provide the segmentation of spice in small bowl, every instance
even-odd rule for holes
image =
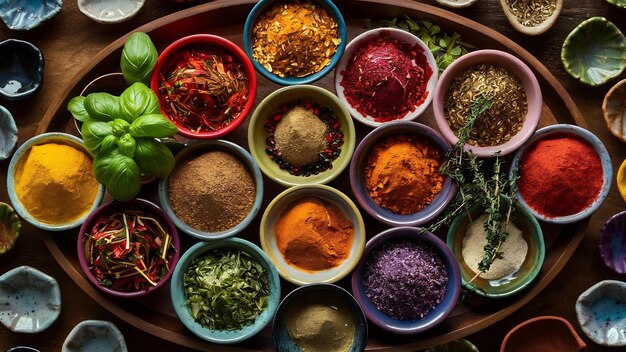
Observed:
[[[244,48],[257,71],[270,80],[281,85],[308,84],[320,79],[332,70],[343,53],[346,43],[346,26],[341,13],[331,0],[263,0],[258,2],[247,17],[244,28]]]
[[[162,113],[172,121],[179,129],[179,133],[188,137],[202,139],[221,137],[232,131],[240,125],[252,109],[256,95],[257,85],[255,72],[249,59],[237,45],[222,37],[206,34],[198,34],[179,39],[166,48],[160,55],[153,71],[150,85],[159,98]]]
[[[344,102],[355,119],[369,126],[376,127],[386,122],[400,119],[405,120],[413,120],[423,113],[430,104],[438,76],[438,70],[434,57],[426,45],[416,36],[403,30],[391,28],[378,28],[362,33],[349,43],[345,54],[340,61],[335,72],[335,87],[338,97]]]

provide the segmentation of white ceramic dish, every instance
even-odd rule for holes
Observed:
[[[137,12],[144,6],[144,0],[78,0],[78,6],[80,11],[87,16],[97,22],[102,23],[119,23],[128,20],[137,14]]]
[[[123,336],[119,329],[112,323],[107,321],[93,320],[85,320],[75,326],[71,331],[64,342],[62,348],[61,352],[94,352],[98,351],[117,352],[127,352],[128,350]]]
[[[605,280],[599,282],[591,287],[581,294],[577,300],[575,307],[578,321],[584,333],[594,342],[600,345],[613,347],[622,346],[626,346],[626,282],[611,280]]]

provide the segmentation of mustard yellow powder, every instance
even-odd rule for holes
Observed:
[[[65,224],[80,218],[90,210],[98,194],[99,184],[93,174],[93,167],[91,157],[85,152],[64,144],[49,143],[32,147],[29,153],[22,158],[15,173],[15,188],[18,198],[29,213],[39,221],[53,225]]]

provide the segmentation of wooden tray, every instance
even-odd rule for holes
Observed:
[[[447,31],[458,31],[462,36],[463,40],[480,48],[498,49],[516,54],[533,69],[540,83],[544,99],[544,108],[540,126],[558,123],[573,123],[585,127],[585,120],[569,95],[548,69],[529,53],[509,39],[489,28],[445,10],[407,0],[337,0],[348,26],[348,41],[364,31],[363,18],[380,19],[408,15],[415,19],[435,21]],[[453,313],[438,327],[426,333],[412,336],[398,336],[386,333],[370,324],[370,340],[366,349],[373,351],[410,351],[461,338],[493,324],[506,317],[527,303],[549,284],[569,260],[583,237],[587,223],[579,223],[564,227],[542,224],[547,251],[544,265],[534,285],[522,295],[503,301],[492,301],[487,305],[459,304]],[[220,346],[211,344],[195,337],[179,322],[172,310],[167,287],[140,301],[124,301],[104,296],[85,279],[77,259],[75,243],[77,232],[64,235],[44,234],[45,244],[70,277],[91,297],[108,310],[128,323],[151,334],[183,346],[210,351],[273,350],[270,327],[246,342],[235,346]],[[243,22],[256,1],[250,0],[220,0],[191,8],[156,20],[137,29],[149,34],[160,51],[177,38],[196,33],[209,33],[223,36],[242,46]],[[126,35],[112,43],[87,63],[61,95],[54,100],[41,121],[38,132],[61,131],[77,134],[71,116],[65,108],[69,99],[79,94],[90,81],[105,73],[118,72],[121,49],[126,39]],[[265,191],[264,208],[283,188],[265,178]],[[258,103],[278,86],[258,75],[259,80]],[[226,138],[246,147],[247,121]],[[369,238],[386,228],[363,212]],[[240,236],[258,243],[259,216]],[[352,197],[346,170],[340,178],[330,184]],[[156,184],[143,187],[141,197],[156,200]],[[334,92],[332,73],[315,84]],[[434,126],[432,111],[428,110],[418,121]],[[372,129],[356,123],[359,140]],[[195,240],[181,233],[184,246],[190,246]],[[283,294],[295,288],[283,280]],[[344,279],[339,285],[349,287],[348,279]]]

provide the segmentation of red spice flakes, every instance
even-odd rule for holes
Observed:
[[[177,53],[160,74],[159,92],[163,100],[163,109],[168,117],[177,123],[194,132],[205,132],[218,130],[226,126],[240,115],[248,99],[248,80],[244,72],[242,64],[231,54],[219,48],[193,48]]]
[[[343,76],[340,85],[345,88],[344,95],[353,108],[363,115],[373,117],[375,122],[384,122],[402,118],[409,112],[414,110],[423,103],[428,95],[427,84],[433,72],[421,47],[417,44],[413,46],[390,37],[388,32],[383,31],[377,38],[358,48],[350,59],[345,71],[341,72]]]

